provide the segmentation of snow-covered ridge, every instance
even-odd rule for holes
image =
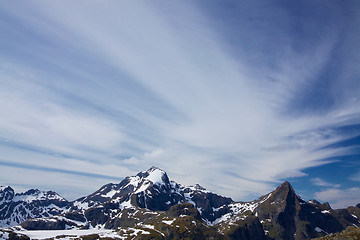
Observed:
[[[72,202],[68,210],[81,212],[84,214],[86,210],[93,208],[102,208],[106,202],[116,204],[120,210],[140,207],[152,210],[166,210],[173,205],[186,202],[193,204],[200,213],[203,218],[212,224],[220,223],[234,216],[239,215],[249,210],[253,212],[259,203],[235,203],[230,199],[214,194],[197,184],[193,186],[184,186],[173,181],[170,181],[165,171],[155,167],[151,167],[150,169],[140,172],[136,175],[127,177],[118,184],[109,184],[105,185],[92,194]],[[47,194],[50,192],[43,192],[39,190],[31,190],[26,193],[17,195],[13,202],[23,202],[30,203],[37,200],[54,199],[61,200],[62,198],[56,194]],[[265,201],[272,195],[270,194],[261,199]],[[60,212],[66,212],[66,209],[62,210],[55,208]]]
[[[240,216],[243,214],[247,212],[247,211],[254,212],[254,210],[258,207],[259,203],[260,202],[234,202],[228,205],[229,209],[230,207],[230,212],[221,216],[221,217],[212,222],[211,222],[207,224],[212,225],[218,224],[223,222],[228,221],[232,219],[235,221],[239,220],[233,217],[237,216],[240,218],[246,218],[246,216]],[[219,209],[214,209],[215,211]]]
[[[108,238],[123,239],[125,238],[120,238],[121,236],[114,230],[104,229],[100,229],[92,228],[94,229],[81,230],[77,229],[67,230],[58,230],[36,231],[31,231],[23,230],[18,232],[28,236],[32,239],[45,239],[56,238],[56,236],[68,236],[70,237],[65,237],[61,239],[79,239],[80,237],[81,236],[93,234],[97,234],[102,238]],[[136,233],[132,235],[136,236]]]
[[[65,201],[67,200],[54,192],[48,191],[49,192],[39,190],[37,189],[31,189],[26,192],[22,193],[17,193],[13,199],[14,202],[18,202],[21,201],[31,203],[29,202],[37,201],[54,200]]]
[[[179,184],[173,181],[170,181],[165,171],[158,168],[153,167],[148,170],[140,172],[134,176],[126,177],[123,181],[118,184],[109,184],[105,185],[91,195],[79,199],[71,203],[67,210],[63,209],[62,213],[69,211],[77,211],[81,214],[85,214],[85,211],[92,208],[96,208],[100,209],[104,207],[106,203],[116,204],[119,210],[141,208],[147,208],[151,210],[166,210],[173,205],[187,202],[192,204],[198,209],[200,213],[209,215],[216,211],[215,208],[205,209],[208,203],[204,202],[203,199],[207,199],[207,194],[214,194],[199,185],[191,186],[187,187]],[[17,197],[14,202],[31,202],[44,199],[48,197],[56,198],[56,195],[51,196],[39,190],[32,190],[32,192]],[[50,216],[48,220],[42,218],[46,221],[53,222],[56,218]],[[68,222],[73,222],[70,218]],[[216,208],[222,207],[217,205]]]
[[[132,185],[136,190],[135,193],[139,193],[144,191],[153,185],[166,185],[166,186],[170,184],[166,172],[160,169],[155,167],[151,167],[149,170],[140,172],[140,173],[133,177],[128,178],[130,181],[128,185]]]
[[[67,200],[56,193],[51,191],[43,191],[36,189],[31,189],[25,192],[21,193],[14,193],[14,190],[10,187],[1,187],[0,196],[0,202],[1,206],[0,213],[0,227],[6,227],[13,226],[17,225],[26,220],[30,218],[35,218],[40,217],[51,216],[63,213],[67,211],[69,203]]]
[[[166,182],[164,181],[168,180],[167,177],[166,172],[158,168],[154,167],[153,167],[148,170],[144,172],[148,174],[148,176],[144,178],[154,184],[166,184]]]
[[[150,168],[149,170],[140,172],[134,176],[127,177],[118,184],[106,184],[94,193],[64,205],[55,205],[59,202],[59,196],[53,192],[45,192],[38,190],[32,190],[25,193],[13,195],[14,199],[11,207],[14,211],[11,216],[4,221],[0,219],[0,224],[7,224],[14,225],[30,217],[39,217],[27,221],[22,224],[23,229],[63,229],[64,233],[68,233],[82,229],[93,230],[98,234],[100,229],[122,229],[114,234],[120,234],[119,238],[135,237],[137,233],[150,234],[158,231],[162,236],[168,235],[155,227],[159,223],[167,229],[178,227],[179,223],[189,220],[197,227],[204,226],[208,229],[216,229],[219,233],[226,235],[228,230],[244,225],[249,229],[267,234],[274,229],[279,229],[278,217],[283,211],[292,215],[291,208],[296,207],[296,211],[301,208],[305,215],[310,212],[310,217],[316,216],[317,218],[325,220],[332,217],[335,210],[327,210],[326,205],[321,204],[316,201],[306,202],[296,195],[290,184],[286,182],[270,193],[262,196],[256,200],[249,202],[235,202],[231,199],[212,193],[199,185],[191,186],[184,186],[173,181],[170,181],[165,171],[157,168]],[[322,223],[327,221],[319,221],[319,225],[312,225],[312,229],[318,230],[329,231],[328,227]],[[348,219],[357,224],[357,211],[354,210],[352,217]],[[12,192],[3,186],[2,191],[8,194]],[[103,237],[110,236],[113,230],[109,230]],[[48,199],[54,199],[53,203]]]
[[[0,192],[2,192],[8,189],[13,189],[9,186],[0,186]]]

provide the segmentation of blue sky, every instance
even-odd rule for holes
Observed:
[[[360,3],[356,1],[178,1],[169,3],[164,1],[1,1],[0,6],[0,153],[0,185],[12,185],[18,191],[36,187],[45,190],[54,190],[70,200],[89,194],[108,182],[119,182],[122,178],[146,169],[154,165],[166,170],[171,179],[183,184],[199,184],[212,191],[243,201],[252,200],[272,190],[287,179],[303,198],[330,202],[334,208],[360,203],[360,48]]]

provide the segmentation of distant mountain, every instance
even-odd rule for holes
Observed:
[[[42,192],[38,190],[33,190],[20,194],[14,194],[13,188],[5,187],[0,188],[0,217],[2,227],[13,226],[21,223],[21,227],[14,227],[9,230],[18,231],[22,229],[33,230],[100,229],[113,229],[118,236],[127,237],[133,236],[137,239],[246,239],[252,240],[279,239],[299,240],[325,236],[330,233],[340,232],[349,226],[359,226],[360,206],[350,207],[346,209],[333,210],[327,202],[322,204],[315,200],[306,202],[297,195],[289,182],[285,182],[272,192],[261,197],[251,202],[235,202],[230,198],[224,197],[210,192],[198,185],[187,187],[169,180],[166,172],[156,167],[152,167],[146,171],[142,171],[135,176],[127,177],[118,184],[107,184],[88,196],[69,202],[53,192]]]
[[[4,227],[17,225],[28,219],[32,218],[47,217],[56,215],[61,214],[68,211],[71,205],[68,201],[60,196],[56,193],[51,191],[41,191],[37,189],[31,189],[23,193],[19,193],[15,194],[14,190],[9,186],[7,187],[0,187],[0,227]]]

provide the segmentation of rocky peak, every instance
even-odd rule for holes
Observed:
[[[135,188],[134,194],[136,194],[136,203],[139,207],[143,208],[147,208],[151,210],[168,210],[170,206],[174,205],[181,202],[184,202],[184,197],[180,190],[181,186],[180,185],[170,181],[165,171],[156,167],[152,167],[145,171],[139,173],[134,177],[132,177],[131,181]]]
[[[169,179],[166,172],[156,167],[152,167],[147,170],[140,172],[134,176],[128,176],[118,184],[113,184],[111,183],[103,186],[95,192],[85,197],[78,199],[74,202],[74,206],[73,209],[81,209],[85,210],[91,207],[95,207],[110,200],[114,203],[119,203],[128,202],[133,194],[136,195],[147,195],[153,188],[162,189],[171,187]]]
[[[198,184],[195,184],[194,189],[198,191],[208,192],[207,191],[205,188]]]
[[[279,208],[281,204],[282,205],[284,206],[281,207],[287,207],[283,204],[290,204],[291,202],[291,205],[295,204],[294,202],[299,200],[298,197],[295,192],[291,185],[288,181],[286,181],[279,186],[272,192],[268,195],[267,200],[272,202],[272,204],[274,204],[278,205]]]
[[[312,199],[308,201],[308,203],[317,205],[322,204],[320,202],[315,199]]]
[[[279,190],[283,190],[290,191],[294,192],[294,188],[293,190],[291,183],[290,185],[290,182],[286,181],[282,183],[275,191]]]
[[[141,179],[149,181],[153,183],[154,184],[166,184],[166,185],[170,183],[169,180],[169,179],[165,171],[159,168],[152,166],[151,168],[145,171],[143,171],[137,174],[141,181]]]
[[[301,207],[300,202],[305,202],[299,198],[296,194],[294,190],[289,182],[285,181],[271,193],[260,198],[260,203],[256,211],[257,211],[258,217],[264,221],[269,221],[273,225],[278,228],[277,233],[278,237],[281,237],[281,239],[294,239],[294,235],[296,232],[296,224],[295,215],[296,217]],[[268,225],[264,225],[264,229],[268,231],[270,229]],[[273,238],[274,236],[270,236]]]
[[[271,209],[276,212],[283,211],[287,206],[288,205],[294,206],[295,202],[299,202],[299,199],[296,194],[294,190],[289,182],[285,181],[272,192],[259,198],[258,203],[259,201],[259,210],[264,208],[267,212],[270,208]]]
[[[0,206],[3,203],[8,202],[12,200],[15,194],[13,189],[9,186],[1,186],[0,189]]]

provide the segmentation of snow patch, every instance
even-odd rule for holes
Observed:
[[[159,169],[155,168],[154,168],[150,170],[149,174],[145,179],[149,180],[150,181],[155,184],[155,183],[162,184],[164,183],[163,179],[162,179],[165,173],[165,172]]]
[[[127,209],[135,207],[131,204],[131,199],[127,200],[129,201],[122,202],[120,205],[120,209],[122,209],[120,210]]]
[[[0,232],[0,240],[5,240],[9,239],[9,233],[5,232]]]
[[[108,237],[119,238],[119,236],[114,230],[102,229],[97,229],[93,229],[81,230],[77,229],[65,230],[53,230],[33,231],[26,231],[28,230],[22,231],[16,231],[19,233],[26,235],[30,237],[30,239],[41,239],[56,238],[56,236],[62,236],[60,235],[66,236],[70,236],[73,238],[77,238],[84,235],[97,234],[101,237]]]
[[[139,176],[135,176],[133,177],[129,177],[129,183],[125,186],[123,187],[125,188],[129,186],[130,185],[135,186],[133,187],[137,187],[138,186],[140,181],[140,177]]]
[[[272,193],[269,193],[264,199],[260,201],[260,204],[264,202],[269,199],[272,195]]]
[[[152,225],[141,224],[142,227],[150,229],[154,229],[154,226]]]
[[[116,190],[112,190],[110,191],[106,194],[101,195],[102,197],[111,198],[118,192]]]
[[[229,204],[230,210],[230,212],[216,219],[212,222],[207,224],[212,225],[213,225],[230,220],[233,221],[243,220],[247,217],[245,216],[241,216],[241,214],[243,214],[248,211],[254,212],[253,211],[258,207],[258,203],[250,202],[252,203],[233,203]],[[240,215],[234,218],[233,217],[237,215]],[[231,223],[232,222],[228,223],[231,224]]]
[[[320,232],[324,232],[325,234],[329,234],[320,228],[318,227],[316,227],[315,230],[316,231],[320,233]]]
[[[172,220],[163,220],[162,222],[168,225],[170,225],[176,220],[174,219]]]
[[[87,202],[81,202],[77,201],[72,204],[78,208],[78,209],[82,210],[86,210],[90,208],[89,205],[89,203]]]
[[[133,193],[136,194],[142,192],[149,188],[149,187],[151,184],[151,182],[147,180]]]

